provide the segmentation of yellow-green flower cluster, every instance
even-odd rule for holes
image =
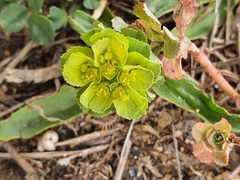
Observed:
[[[111,29],[103,29],[97,28],[90,31],[83,35],[81,39],[87,39],[85,42],[91,47],[73,47],[61,56],[60,62],[63,76],[67,83],[74,86],[81,87],[77,96],[80,107],[85,111],[91,114],[99,116],[105,115],[115,107],[118,115],[128,119],[135,119],[140,117],[145,114],[148,103],[148,98],[147,91],[153,84],[156,80],[160,72],[160,66],[158,63],[150,61],[150,51],[149,46],[145,43],[132,38],[123,36],[122,34],[118,33]]]

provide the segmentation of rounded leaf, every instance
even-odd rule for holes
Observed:
[[[73,47],[69,49],[63,54],[62,55],[60,58],[60,67],[61,71],[63,70],[63,66],[65,63],[69,58],[71,54],[79,52],[84,54],[90,58],[92,59],[94,58],[93,53],[91,49],[87,47],[77,46],[73,46]]]
[[[87,9],[93,10],[94,9],[98,7],[99,5],[99,1],[97,0],[84,0],[83,3],[84,7]]]
[[[107,85],[103,84],[92,83],[82,94],[80,97],[80,103],[87,108],[91,109],[93,112],[102,113],[112,106],[112,102],[113,100],[111,96],[109,87]]]
[[[87,85],[89,82],[93,81],[98,78],[98,69],[91,66],[93,60],[89,57],[84,54],[79,52],[80,53],[72,53],[69,58],[65,63],[63,66],[63,70],[62,72],[63,76],[67,83],[71,84],[71,85],[80,87],[83,86]]]
[[[113,101],[115,107],[118,115],[127,119],[136,119],[142,116],[146,113],[146,109],[148,105],[148,101],[145,95],[145,97],[141,94],[133,89],[131,89],[126,87],[121,89],[123,89],[121,92],[120,90],[116,88],[113,92],[113,96],[116,97]],[[116,90],[118,90],[118,98],[117,95],[114,95]]]
[[[3,29],[8,32],[12,32],[12,33],[20,31],[24,26],[26,24],[28,11],[27,12],[27,8],[23,5],[19,4],[11,4],[7,6],[1,11],[0,18],[0,24]]]
[[[28,29],[31,37],[34,42],[38,44],[45,45],[49,45],[54,42],[54,29],[53,25],[49,19],[41,15],[35,14],[33,14],[28,20]]]
[[[43,1],[44,0],[29,0],[27,1],[30,11],[33,13],[38,13],[38,12],[40,9],[41,7],[42,9]]]
[[[51,5],[50,10],[48,17],[52,22],[55,30],[57,30],[61,28],[62,26],[63,28],[64,22],[65,17],[63,11],[59,8],[55,6],[52,6]]]

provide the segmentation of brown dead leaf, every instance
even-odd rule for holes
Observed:
[[[184,37],[184,33],[186,28],[191,21],[191,20],[194,16],[196,13],[198,9],[198,6],[195,0],[182,0],[178,2],[177,2],[174,8],[173,18],[176,24],[176,27],[178,32],[181,37]]]
[[[173,118],[169,113],[165,111],[161,111],[158,115],[158,126],[159,126],[164,129],[165,128],[171,124],[173,123]]]

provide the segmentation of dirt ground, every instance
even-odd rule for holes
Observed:
[[[192,145],[194,141],[191,134],[191,128],[197,122],[202,121],[198,117],[160,98],[156,97],[150,105],[145,116],[134,122],[119,118],[114,111],[104,118],[96,118],[83,114],[70,122],[79,135],[75,136],[74,132],[65,125],[52,128],[59,134],[59,142],[55,151],[38,152],[37,147],[40,134],[30,139],[18,139],[5,143],[0,142],[0,179],[8,180],[35,179],[58,180],[64,179],[75,180],[102,180],[106,179],[145,180],[172,180],[176,179],[191,180],[220,180],[233,179],[240,180],[240,148],[235,146],[230,155],[230,164],[225,167],[220,167],[214,164],[202,164],[192,154]],[[25,30],[12,34],[8,34],[0,30],[0,119],[6,119],[13,112],[23,106],[26,100],[40,99],[44,95],[54,92],[58,83],[65,84],[60,74],[52,74],[47,82],[34,83],[27,78],[20,82],[10,82],[5,79],[4,69],[13,68],[28,70],[35,70],[47,67],[52,67],[57,64],[60,56],[65,50],[74,45],[83,45],[77,33],[67,27],[60,30],[53,45],[47,47],[39,46],[31,42]],[[240,17],[237,13],[232,21],[219,28],[213,43],[214,47],[208,49],[206,45],[211,35],[194,41],[200,48],[204,50],[234,88],[240,91],[240,66],[238,36],[235,26],[240,21]],[[216,103],[227,109],[231,113],[239,114],[240,110],[235,108],[234,104],[203,70],[199,65],[190,58],[183,62],[183,67],[186,73],[199,82],[198,86],[208,94],[212,94]],[[133,22],[135,18],[131,13],[134,4],[132,0],[124,0],[119,3],[110,0],[109,5],[114,13],[129,22]],[[230,28],[231,32],[228,38],[222,33],[226,28]],[[172,18],[168,18],[166,25],[173,26]],[[14,64],[10,62],[13,56],[19,56]],[[188,64],[200,68],[191,69]],[[28,51],[22,56],[23,49]],[[168,13],[167,17],[172,15]]]

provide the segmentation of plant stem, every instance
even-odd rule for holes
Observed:
[[[237,93],[233,88],[222,75],[219,70],[215,68],[209,59],[206,54],[201,51],[199,52],[195,51],[191,51],[189,52],[193,57],[193,58],[199,62],[203,67],[208,74],[209,72],[209,74],[213,79],[224,91],[236,104],[237,107],[240,108],[240,94]]]

